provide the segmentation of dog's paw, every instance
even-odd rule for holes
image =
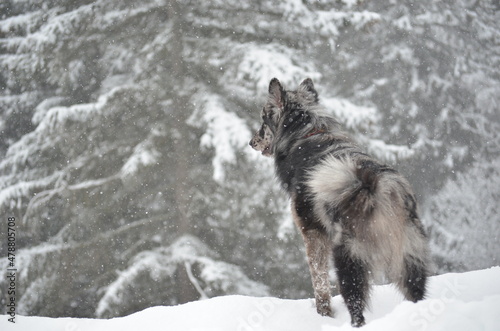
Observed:
[[[364,318],[365,317],[360,317],[362,318],[352,318],[351,321],[351,325],[354,327],[361,327],[365,325],[366,324]]]
[[[317,312],[322,316],[334,317],[334,312],[332,308],[331,307],[330,302],[318,302],[316,306]]]

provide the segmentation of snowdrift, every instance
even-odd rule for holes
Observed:
[[[298,331],[311,330],[330,331],[351,329],[349,315],[339,295],[333,298],[333,303],[336,314],[336,318],[322,317],[316,314],[313,299],[291,300],[237,296],[228,296],[209,299],[171,307],[155,307],[124,317],[106,320],[88,319],[32,317],[16,316],[16,324],[8,322],[9,315],[0,315],[0,330],[75,331],[134,331],[138,330],[207,331],[258,331],[269,330]],[[488,269],[459,274],[446,274],[430,278],[428,299],[415,304],[403,300],[398,291],[391,285],[377,286],[373,290],[370,310],[365,313],[367,324],[360,330],[410,330],[452,330],[457,331],[500,330],[500,266]]]

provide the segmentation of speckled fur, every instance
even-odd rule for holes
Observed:
[[[292,215],[304,239],[316,301],[316,307],[319,314],[326,316],[334,316],[330,303],[330,285],[328,280],[329,260],[333,259],[340,290],[351,316],[351,325],[360,326],[365,323],[363,314],[369,295],[369,274],[382,274],[397,285],[408,300],[417,301],[425,296],[429,259],[427,239],[422,225],[418,217],[416,201],[409,182],[395,170],[377,161],[362,151],[342,129],[335,119],[325,114],[312,81],[308,79],[304,80],[295,91],[284,90],[277,78],[270,81],[268,100],[261,112],[262,126],[249,143],[264,155],[274,157],[277,175],[292,201]]]

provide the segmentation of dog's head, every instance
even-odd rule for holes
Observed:
[[[299,86],[297,90],[293,91],[285,91],[277,78],[273,78],[270,82],[269,87],[269,93],[268,100],[262,110],[261,115],[262,123],[261,127],[254,135],[250,142],[250,146],[256,150],[261,151],[264,156],[272,156],[274,153],[273,147],[276,133],[281,123],[282,119],[287,112],[293,109],[305,109],[318,103],[318,95],[310,78],[305,79]]]

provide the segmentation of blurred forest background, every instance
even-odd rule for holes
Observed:
[[[417,191],[421,214],[429,233],[437,273],[483,268],[500,264],[500,5],[498,0],[412,1],[327,0],[253,1],[223,0],[204,1],[132,0],[3,0],[0,5],[0,228],[0,267],[7,270],[7,217],[16,217],[17,304],[20,315],[109,317],[125,315],[154,305],[172,305],[225,294],[266,295],[290,298],[313,297],[302,241],[291,221],[287,200],[274,179],[272,161],[252,150],[247,144],[258,123],[270,78],[277,77],[291,89],[308,76],[314,80],[323,104],[337,117],[367,150],[407,175]],[[0,278],[0,313],[5,313],[6,277]]]

